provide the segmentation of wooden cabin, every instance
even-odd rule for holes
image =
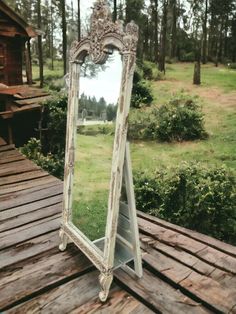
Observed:
[[[23,84],[22,71],[23,66],[22,64],[24,58],[25,60],[27,77],[28,83],[32,84],[32,72],[30,59],[30,39],[37,36],[37,33],[18,15],[8,6],[2,1],[0,1],[0,83],[10,86]]]
[[[30,26],[17,14],[1,0],[0,1],[0,136],[4,138],[9,144],[14,144],[20,146],[27,142],[29,138],[38,135],[35,132],[38,126],[38,121],[40,120],[41,104],[48,97],[48,93],[38,88],[32,87],[32,72],[30,48],[30,39],[37,36],[36,31]],[[23,85],[23,64],[25,64],[26,76],[28,85]]]

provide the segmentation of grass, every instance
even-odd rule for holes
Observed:
[[[50,60],[46,60],[46,64],[44,67],[44,76],[46,77],[50,77],[54,78],[63,77],[63,65],[62,61],[54,61],[54,67],[53,71],[49,65]],[[37,81],[38,79],[39,81],[39,66],[35,64],[32,67],[32,71],[33,79]]]
[[[236,71],[228,68],[222,65],[217,66],[216,68],[213,64],[201,65],[201,79],[203,87],[218,87],[222,88],[226,92],[235,91],[236,87]],[[186,82],[192,82],[193,76],[194,67],[193,63],[178,63],[174,64],[167,65],[166,79],[170,80],[172,79],[174,80]]]
[[[113,147],[112,136],[108,135],[98,134],[94,136],[77,134],[76,143],[77,141],[77,147],[75,161],[74,183],[73,194],[73,223],[80,228],[87,237],[92,240],[105,236],[105,230],[110,178],[111,170],[112,149]]]
[[[217,68],[212,65],[207,65],[202,67],[202,86],[192,86],[193,64],[185,63],[183,64],[172,64],[167,66],[166,80],[162,81],[152,82],[152,87],[154,98],[154,105],[160,105],[166,101],[177,91],[183,89],[190,94],[199,96],[205,116],[206,129],[210,135],[209,139],[203,141],[199,141],[179,143],[159,143],[152,141],[133,141],[131,144],[131,151],[133,167],[133,171],[147,171],[151,172],[160,167],[174,167],[184,161],[196,161],[201,162],[207,165],[215,165],[220,166],[224,164],[229,168],[236,170],[236,71],[227,69],[221,65]],[[112,150],[112,143],[113,137],[109,132],[105,135],[90,127],[87,135],[83,133],[78,136],[77,141],[78,148],[76,160],[81,162],[76,162],[75,173],[74,202],[73,221],[91,240],[104,236],[105,230],[108,197]]]

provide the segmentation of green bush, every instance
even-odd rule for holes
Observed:
[[[158,65],[154,63],[149,61],[144,61],[141,69],[142,69],[143,74],[143,78],[149,80],[157,81],[165,79],[164,78],[164,73],[159,71],[157,66]]]
[[[42,128],[46,130],[42,132],[41,142],[33,137],[30,141],[20,149],[22,153],[46,171],[55,176],[63,180],[64,164],[65,146],[66,132],[67,110],[67,96],[59,94],[55,94],[53,98],[44,103],[43,111],[42,116]]]
[[[34,162],[43,169],[53,175],[61,179],[63,179],[64,169],[64,154],[58,154],[54,155],[50,153],[46,155],[46,156],[42,154],[42,147],[40,141],[34,138],[32,138],[21,148],[20,149],[21,153]]]
[[[207,134],[204,127],[204,117],[196,97],[189,96],[181,91],[173,96],[168,103],[158,108],[154,107],[150,109],[134,110],[131,111],[129,119],[129,137],[132,139],[140,139],[145,140],[145,139],[171,142],[176,141],[203,139],[207,138]]]
[[[166,141],[170,142],[175,141],[183,141],[190,140],[203,139],[207,138],[207,134],[204,127],[204,116],[199,105],[196,96],[195,98],[186,94],[182,92],[173,96],[167,104],[163,105],[157,110],[156,114],[157,124],[156,133],[156,137],[161,141]]]
[[[231,69],[232,69],[236,70],[236,63],[228,63],[228,67]]]
[[[187,53],[183,53],[181,56],[180,61],[183,62],[194,62],[195,60],[195,53],[193,52],[189,52]]]
[[[54,154],[59,154],[64,153],[65,149],[66,130],[67,114],[67,105],[68,99],[66,95],[57,93],[49,100],[44,104],[43,121],[43,125],[48,131],[43,134],[42,143],[42,150],[45,155],[49,153]]]
[[[154,174],[137,173],[134,178],[137,208],[143,211],[176,224],[201,232],[236,245],[236,185],[235,174],[223,167],[217,168],[213,168],[205,167],[200,164],[189,164],[185,163],[174,169],[167,169],[158,171]]]
[[[133,139],[133,140],[137,139],[142,140],[151,140],[155,139],[156,129],[157,128],[155,115],[154,115],[152,110],[136,109],[132,109],[130,112],[129,116],[128,137],[129,139]]]
[[[139,69],[137,70],[136,70],[134,74],[133,85],[131,100],[131,107],[136,108],[140,108],[144,106],[150,106],[151,102],[153,101],[153,97],[151,91],[151,89],[148,82],[143,79],[142,78],[142,73]]]

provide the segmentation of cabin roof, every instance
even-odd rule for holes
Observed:
[[[30,37],[30,38],[38,36],[37,35],[37,34],[33,27],[28,24],[25,20],[12,9],[2,0],[0,2],[0,12],[3,12],[9,19],[13,21],[24,30],[26,36]]]

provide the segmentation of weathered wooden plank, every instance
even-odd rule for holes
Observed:
[[[58,214],[62,212],[62,204],[57,204],[52,206],[46,207],[42,209],[37,210],[30,213],[23,214],[7,220],[5,220],[1,223],[0,228],[0,232],[13,229],[20,226],[48,217]]]
[[[10,157],[19,156],[23,156],[18,150],[14,149],[15,150],[11,150],[3,152],[0,153],[0,160],[2,160],[6,159]]]
[[[172,230],[187,236],[190,238],[197,240],[197,241],[212,247],[226,253],[236,257],[236,247],[229,244],[223,242],[211,237],[183,227],[178,226],[160,219],[153,216],[151,216],[140,211],[137,211],[139,217],[143,218],[146,220],[168,229]]]
[[[150,304],[157,312],[166,313],[194,313],[198,314],[203,313],[209,313],[210,311],[205,308],[200,304],[196,302],[179,291],[175,289],[165,282],[148,271],[144,269],[144,273],[142,278],[138,279],[135,277],[133,278],[125,272],[119,268],[115,273],[116,282],[128,288],[130,293],[134,294],[146,304]]]
[[[137,300],[132,296],[126,292],[117,287],[115,287],[110,290],[108,301],[104,303],[99,302],[97,296],[81,306],[77,307],[75,310],[68,312],[71,314],[90,314],[94,313],[105,314],[111,313],[122,314],[150,314],[154,312],[148,308],[143,304]]]
[[[28,160],[25,159],[25,160],[13,162],[9,164],[4,165],[0,165],[0,177],[2,176],[6,176],[16,174],[25,172],[33,170],[40,169],[40,167],[39,167],[32,162]]]
[[[8,306],[41,290],[45,290],[52,285],[58,284],[58,286],[63,279],[68,279],[72,276],[78,275],[91,268],[91,265],[87,258],[77,249],[73,247],[62,253],[62,252],[56,254],[52,250],[52,255],[48,254],[46,259],[44,255],[42,257],[38,256],[30,261],[27,260],[21,263],[16,265],[16,269],[10,269],[5,272],[3,272],[0,281],[0,288],[1,292],[0,297],[0,311]],[[85,279],[86,287],[90,288],[93,286],[89,286]],[[83,290],[81,290],[79,295],[83,295]],[[94,275],[93,273],[92,278],[94,284]]]
[[[49,176],[45,176],[42,178],[38,178],[22,182],[17,183],[15,184],[11,184],[3,186],[0,187],[0,195],[7,195],[7,194],[19,191],[24,191],[22,190],[28,189],[33,187],[37,187],[41,185],[46,185],[44,184],[58,182],[58,181],[55,177]]]
[[[37,210],[42,209],[49,206],[54,205],[60,205],[60,204],[62,201],[62,195],[61,194],[41,200],[31,203],[17,207],[4,211],[1,212],[0,218],[0,222],[2,222],[5,220],[22,215],[27,213],[30,214],[30,212]]]
[[[217,269],[215,269],[210,275],[210,277],[214,279],[214,280],[218,282],[222,285],[227,288],[229,287],[233,287],[233,289],[236,289],[236,276],[233,275],[225,272],[221,270]]]
[[[9,184],[13,184],[19,182],[25,181],[36,178],[48,176],[49,174],[46,172],[40,169],[38,170],[34,170],[29,172],[21,173],[18,174],[5,177],[1,177],[0,183],[0,187],[1,186]]]
[[[62,192],[62,183],[58,180],[59,181],[55,181],[55,183],[51,183],[47,184],[21,191],[2,196],[0,196],[0,211],[1,211],[13,208],[22,205],[30,203],[50,197],[61,194]]]
[[[207,304],[214,308],[215,311],[222,312],[224,313],[229,311],[235,303],[236,289],[230,286],[226,288],[220,285],[220,283],[206,276],[200,274],[195,271],[168,257],[155,250],[150,248],[148,251],[148,253],[143,255],[143,260],[150,266],[158,273],[165,276],[169,281],[170,279],[175,286],[177,285],[180,288],[188,291],[195,296],[205,304]]]
[[[19,100],[14,101],[15,104],[16,102],[16,104],[21,106],[33,104],[39,104],[51,98],[51,96],[47,94],[44,96],[40,96],[40,97],[38,96],[36,97]]]
[[[11,246],[15,245],[33,238],[38,236],[58,229],[60,225],[60,215],[54,215],[54,216],[23,226],[3,232],[0,235],[0,250],[4,249]]]
[[[48,251],[56,247],[58,248],[59,246],[59,231],[57,230],[37,237],[16,245],[13,247],[8,248],[1,251],[0,265],[0,269],[2,268],[12,266],[10,265],[15,264],[47,251]]]
[[[0,152],[6,152],[4,151],[14,150],[15,149],[15,145],[11,144],[12,145],[5,145],[0,147]]]
[[[25,157],[23,155],[20,155],[16,156],[10,156],[6,159],[0,159],[0,165],[2,165],[5,164],[3,165],[9,164],[14,162],[19,161],[25,160]]]
[[[178,247],[198,257],[208,263],[223,270],[231,272],[236,275],[236,258],[233,257],[221,251],[219,251],[211,247],[209,247],[205,244],[169,229],[166,229],[160,226],[153,223],[147,221],[139,217],[138,223],[139,221],[139,226],[142,231],[143,232],[152,236],[161,242],[168,244],[169,246]]]
[[[148,237],[142,234],[140,234],[140,242],[143,249],[147,251],[150,247],[155,249],[168,256],[175,259],[184,265],[204,275],[210,275],[215,269],[215,267],[210,265],[206,262],[203,261],[197,257],[193,255],[188,253],[180,248],[173,247],[166,244],[162,243],[157,240],[153,239],[152,237]]]

